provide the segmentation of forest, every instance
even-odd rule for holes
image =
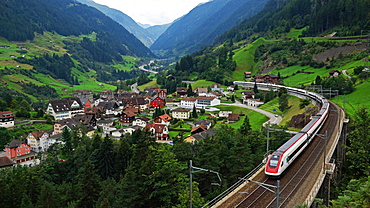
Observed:
[[[37,157],[44,158],[40,165],[31,168],[19,166],[0,169],[0,191],[2,195],[0,202],[0,207],[116,207],[186,207],[188,203],[189,191],[189,160],[193,160],[194,165],[219,172],[222,178],[221,186],[211,187],[211,183],[219,181],[216,176],[206,172],[194,174],[193,192],[195,197],[194,207],[200,207],[207,200],[215,196],[246,174],[262,161],[265,151],[266,136],[264,132],[251,130],[247,116],[243,125],[237,131],[227,126],[220,127],[215,136],[204,139],[194,144],[185,142],[179,139],[172,145],[157,143],[150,133],[145,131],[136,132],[132,135],[114,141],[108,137],[102,138],[98,136],[88,138],[79,133],[85,131],[79,127],[71,131],[65,130],[62,134],[62,140],[67,143],[63,146],[56,145]],[[280,139],[287,136],[283,133],[278,133],[271,142],[274,149],[284,141]]]

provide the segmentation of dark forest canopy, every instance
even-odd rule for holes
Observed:
[[[351,35],[360,35],[363,30],[370,30],[370,0],[285,0],[270,0],[266,5],[264,9],[256,15],[244,21],[239,25],[220,36],[215,41],[216,45],[230,40],[237,42],[246,39],[257,32],[262,36],[269,36],[273,37],[276,34],[287,32],[292,28],[300,29],[309,26],[303,35],[310,36],[315,36],[334,28],[343,36],[349,31]]]
[[[76,2],[71,0],[5,0],[0,2],[0,20],[1,24],[0,31],[0,36],[12,41],[18,41],[33,40],[36,32],[42,34],[44,31],[55,32],[61,35],[66,36],[88,34],[94,32],[98,33],[99,38],[97,42],[102,44],[104,50],[104,44],[109,43],[116,45],[115,51],[122,55],[134,55],[142,57],[154,57],[151,51],[147,48],[135,37],[120,25],[96,9]]]

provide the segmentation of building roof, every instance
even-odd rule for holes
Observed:
[[[160,118],[164,121],[170,121],[172,119],[171,116],[168,115],[168,114],[164,114],[158,117]]]
[[[209,120],[198,120],[198,122],[197,120],[195,124],[198,125],[199,125],[203,124],[207,126],[211,124],[213,122]]]
[[[22,144],[26,144],[26,142],[24,141],[14,139],[7,145],[4,146],[10,148],[15,148],[21,145]]]
[[[196,132],[200,132],[205,131],[209,128],[207,126],[202,123],[203,124],[199,124],[201,125],[195,127],[190,131],[191,133]]]
[[[105,109],[112,110],[116,109],[119,106],[116,101],[110,101],[106,102],[99,102],[98,106],[96,107],[101,107]]]
[[[150,121],[152,119],[150,119],[146,117],[141,117],[136,119],[142,120],[146,122]]]
[[[136,113],[135,113],[131,111],[125,111],[122,113],[128,116],[128,117],[132,117],[136,116]]]
[[[35,139],[38,139],[44,135],[45,131],[32,131],[31,133]]]
[[[62,100],[51,100],[50,103],[55,113],[56,112],[64,112],[72,110],[70,109],[70,105],[68,101],[69,100],[65,100],[61,99]]]
[[[232,113],[228,115],[228,120],[231,121],[238,121],[239,119],[240,114]]]
[[[14,163],[12,160],[7,157],[0,157],[0,167],[12,166]]]
[[[147,104],[144,98],[145,97],[133,97],[129,99],[128,98],[128,103],[132,105],[143,105]]]
[[[197,140],[205,139],[207,137],[212,137],[217,131],[217,130],[213,128],[193,135],[191,136],[193,137]]]
[[[179,112],[190,112],[191,110],[192,109],[179,107],[177,108],[172,110],[172,111]]]
[[[210,100],[211,101],[215,99],[217,97],[209,97],[203,96],[199,96],[195,98],[198,100]]]
[[[14,117],[14,114],[10,111],[3,111],[5,112],[0,112],[0,118],[5,118]]]
[[[184,101],[191,101],[195,102],[196,100],[196,98],[191,97],[187,97],[182,99]]]
[[[194,92],[201,93],[208,93],[208,88],[195,88]]]
[[[146,125],[147,130],[148,129],[154,128],[156,133],[163,133],[164,130],[167,126],[165,124],[149,123]]]

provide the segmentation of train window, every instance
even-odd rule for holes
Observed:
[[[281,167],[282,167],[284,163],[282,160]]]
[[[279,158],[279,156],[273,155],[270,160],[269,167],[272,168],[276,168],[278,164]]]

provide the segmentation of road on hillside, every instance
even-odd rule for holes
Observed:
[[[266,122],[262,125],[264,126],[268,123],[272,124],[276,124],[278,125],[282,120],[282,118],[276,114],[271,113],[255,107],[250,106],[243,104],[239,101],[235,101],[237,102],[230,104],[226,103],[222,103],[222,105],[229,105],[241,107],[245,108],[250,109],[259,113],[266,115],[268,118],[269,116],[269,121]]]
[[[155,60],[152,60],[148,63],[150,64],[144,64],[140,66],[139,67],[140,70],[148,72],[155,74],[159,73],[157,72],[152,70],[146,69],[144,67],[153,63],[154,63]]]

